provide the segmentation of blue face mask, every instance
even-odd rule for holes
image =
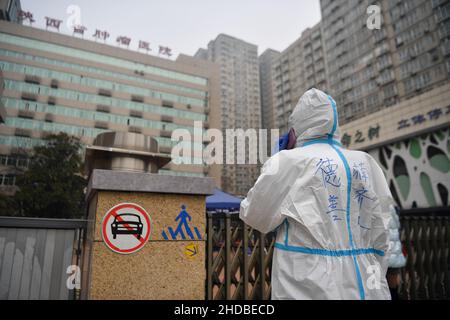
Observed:
[[[281,151],[286,150],[290,150],[295,148],[296,144],[296,137],[294,129],[291,129],[289,132],[281,137],[280,138],[278,144],[278,151],[276,150],[274,150],[273,155]]]

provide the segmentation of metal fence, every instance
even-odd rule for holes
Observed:
[[[0,217],[0,300],[49,300],[55,300],[78,299],[80,291],[75,287],[71,288],[67,287],[67,279],[77,271],[75,267],[80,265],[81,243],[84,233],[85,221],[79,220],[26,218]]]
[[[404,245],[404,250],[407,256],[407,266],[401,270],[402,278],[402,282],[400,292],[402,299],[450,299],[450,208],[438,208],[440,209],[418,210],[410,210],[402,212],[401,217],[402,230],[401,231],[401,238]]]
[[[271,274],[271,266],[275,240],[273,234],[264,235],[246,225],[239,219],[238,214],[226,213],[207,213],[207,220],[207,291],[207,300],[266,300],[270,298],[271,290],[270,278]]]
[[[275,240],[273,234],[264,235],[244,224],[235,213],[224,214],[207,213],[207,257],[206,266],[207,270],[206,291],[208,300],[265,300],[270,299],[271,291],[271,266]],[[401,270],[402,283],[400,289],[400,299],[450,299],[450,211],[447,207],[438,209],[412,210],[401,212],[401,219],[402,227],[401,234],[404,250],[407,255],[407,266]]]

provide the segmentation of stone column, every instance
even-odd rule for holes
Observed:
[[[205,227],[206,223],[205,208],[205,196],[213,193],[214,182],[209,178],[202,178],[170,176],[147,173],[106,170],[95,169],[90,176],[88,191],[88,215],[89,223],[85,253],[85,262],[82,275],[82,297],[88,299],[204,299],[206,274],[205,265]],[[104,217],[110,209],[124,203],[134,204],[144,209],[150,217],[151,230],[148,242],[136,252],[128,254],[121,254],[112,250],[105,242],[102,226]]]

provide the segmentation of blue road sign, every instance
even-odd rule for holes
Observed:
[[[168,227],[168,234],[163,230],[162,235],[165,240],[178,240],[179,235],[182,241],[187,239],[185,233],[186,233],[190,240],[201,240],[202,238],[200,233],[197,227],[193,227],[194,233],[192,231],[189,225],[192,219],[186,210],[186,206],[182,204],[181,209],[182,209],[178,216],[175,218],[175,222],[179,222],[174,232],[173,227]],[[170,235],[170,239],[169,238]]]

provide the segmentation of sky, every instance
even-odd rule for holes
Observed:
[[[83,38],[91,40],[96,29],[107,30],[111,35],[107,43],[115,46],[117,36],[126,36],[132,39],[130,49],[136,50],[139,40],[150,42],[153,54],[157,54],[159,45],[171,47],[175,57],[180,53],[192,55],[201,47],[206,47],[209,41],[215,39],[218,34],[224,33],[257,45],[259,55],[267,48],[282,51],[298,38],[303,30],[318,23],[321,17],[319,0],[126,0],[21,0],[23,10],[32,12],[36,21],[32,26],[45,29],[45,16],[64,21],[60,28],[60,33],[73,34],[67,25],[75,16],[71,10],[75,5],[79,10],[80,23],[88,28]]]

